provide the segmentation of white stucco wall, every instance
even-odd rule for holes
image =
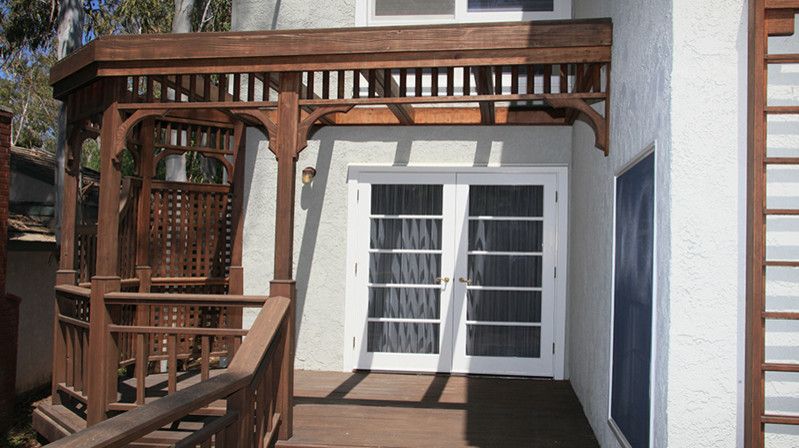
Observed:
[[[297,281],[298,338],[296,367],[304,369],[343,370],[343,357],[347,230],[347,167],[356,164],[377,164],[407,166],[511,166],[545,164],[567,165],[570,161],[572,131],[565,127],[329,127],[317,131],[298,161],[298,171],[307,165],[317,168],[316,178],[310,186],[297,185],[297,207],[295,217],[295,277]],[[265,294],[273,274],[273,257],[275,206],[274,201],[276,162],[259,130],[250,129],[247,135],[247,186],[244,244],[245,289],[247,294]],[[245,322],[255,317],[252,312],[245,315]]]
[[[745,0],[724,0],[700,2],[674,0],[674,65],[672,89],[672,147],[670,173],[670,192],[671,262],[668,280],[671,286],[668,296],[670,332],[666,373],[668,377],[668,441],[673,446],[732,446],[742,439],[743,347],[745,298],[746,178],[747,7]]]
[[[49,384],[51,379],[52,365],[52,337],[53,307],[55,280],[58,263],[51,250],[19,250],[12,248],[8,251],[7,261],[7,292],[21,298],[18,340],[16,391],[20,393]]]
[[[232,3],[232,29],[237,30],[295,29],[312,28],[329,28],[355,26],[355,20],[356,0],[317,0],[312,3],[313,7],[309,7],[310,3],[306,0],[273,0],[269,1],[257,0],[239,0]]]
[[[745,218],[745,176],[746,14],[743,0],[695,2],[681,0],[611,1],[576,0],[575,10],[578,17],[612,16],[614,29],[611,154],[608,160],[591,151],[592,136],[587,126],[575,125],[572,186],[572,215],[585,214],[587,219],[573,219],[571,233],[570,297],[571,301],[570,325],[581,330],[571,331],[571,380],[602,446],[618,446],[607,424],[611,286],[613,175],[652,142],[657,142],[657,254],[655,406],[654,446],[734,446],[739,442],[742,390]]]
[[[668,264],[666,208],[663,199],[670,195],[663,174],[668,172],[668,156],[671,144],[670,125],[671,52],[671,1],[663,0],[598,2],[587,0],[574,2],[576,17],[613,17],[614,33],[610,156],[606,158],[594,148],[594,136],[590,128],[582,123],[575,124],[571,195],[573,218],[570,236],[570,306],[569,321],[571,381],[602,447],[620,446],[608,426],[611,302],[613,238],[614,175],[655,141],[658,146],[656,158],[658,201],[657,277],[664,278]],[[658,381],[658,392],[654,401],[660,415],[664,415],[665,381]],[[665,333],[665,300],[656,304],[660,318],[658,322],[659,332]],[[658,296],[668,292],[667,282],[658,282]],[[666,441],[662,428],[656,428],[656,441]],[[661,342],[658,352],[660,359],[663,353]]]

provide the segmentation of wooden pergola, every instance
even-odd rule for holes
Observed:
[[[97,39],[54,66],[50,75],[55,97],[67,104],[70,156],[64,183],[63,230],[56,308],[53,391],[55,405],[65,396],[84,404],[94,436],[106,435],[109,447],[137,440],[167,423],[193,413],[221,415],[216,424],[195,433],[200,442],[225,433],[238,446],[292,436],[294,305],[293,253],[296,162],[313,128],[324,126],[403,125],[571,125],[580,118],[595,130],[596,146],[607,155],[612,33],[610,20],[569,21],[162,35],[113,36]],[[269,298],[243,296],[242,246],[245,130],[248,125],[264,130],[277,161],[274,273]],[[96,228],[77,223],[78,171],[82,141],[100,136],[101,170],[99,216]],[[168,156],[194,153],[215,161],[223,172],[220,182],[178,183],[156,178],[157,169]],[[149,405],[143,385],[151,371],[149,361],[166,360],[170,397],[160,399],[157,411]],[[121,365],[135,368],[135,401],[125,404],[117,396],[117,372]],[[200,362],[203,382],[179,391],[177,365]],[[249,333],[259,335],[242,341],[241,308],[265,304]],[[209,365],[215,353],[234,357],[226,373],[210,379]],[[133,157],[137,174],[123,179],[120,165],[125,151]],[[79,434],[62,441],[67,446],[85,446],[87,439]],[[208,407],[216,399],[227,399],[227,410]],[[101,422],[119,411],[131,411],[112,420]]]

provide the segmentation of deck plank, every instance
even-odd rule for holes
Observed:
[[[520,447],[525,446],[548,447],[598,447],[597,442],[569,382],[531,379],[457,376],[297,371],[295,375],[295,430],[292,439],[278,445],[292,448],[322,446],[383,447],[452,447],[465,446]]]

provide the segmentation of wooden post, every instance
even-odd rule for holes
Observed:
[[[764,264],[766,257],[765,227],[766,191],[766,167],[764,162],[767,134],[767,119],[766,115],[768,79],[766,61],[768,39],[765,22],[766,6],[764,0],[754,0],[749,3],[749,67],[748,90],[747,222],[746,312],[745,377],[745,415],[744,446],[748,448],[761,448],[765,444],[762,417],[765,411],[764,396],[764,374],[762,367],[764,362],[765,324],[762,314],[765,309],[766,271]]]
[[[91,280],[89,354],[89,371],[87,423],[91,425],[100,422],[107,417],[106,411],[108,402],[116,401],[118,354],[115,340],[107,329],[111,321],[111,314],[103,299],[106,293],[120,290],[120,279],[118,275],[118,242],[120,171],[114,159],[116,151],[115,134],[121,123],[121,118],[116,103],[112,103],[103,114],[101,137],[101,171],[97,243],[97,274]]]
[[[299,102],[300,72],[286,72],[281,74],[278,101],[278,125],[274,147],[278,160],[276,210],[274,272],[274,279],[270,285],[270,295],[287,297],[290,301],[287,319],[283,360],[281,368],[277,404],[278,410],[282,417],[279,433],[280,440],[288,440],[293,435],[293,403],[295,316],[296,311],[295,294],[295,284],[293,278],[293,253],[296,168],[300,111]]]
[[[136,218],[136,274],[139,281],[139,292],[150,293],[151,287],[152,269],[150,265],[149,252],[151,193],[152,178],[154,171],[153,161],[154,157],[154,128],[155,124],[153,118],[147,118],[141,123],[139,139],[141,143],[139,158],[139,174],[141,178],[141,186],[137,205]],[[136,312],[136,324],[141,326],[149,325],[149,305],[138,305]]]
[[[79,186],[78,179],[80,168],[80,146],[82,142],[82,131],[78,128],[67,138],[65,151],[67,158],[63,180],[63,184],[61,216],[59,269],[56,275],[56,285],[73,285],[77,283],[78,273],[75,267],[77,200]],[[66,351],[66,341],[62,326],[58,317],[60,310],[57,298],[54,297],[53,352],[51,389],[51,396],[53,404],[61,404],[61,397],[58,391],[58,385],[66,381],[66,367],[65,363]]]
[[[231,264],[229,275],[229,294],[244,295],[243,280],[243,252],[244,194],[246,155],[246,128],[243,123],[237,122],[234,129],[234,140],[235,160],[232,187],[232,209]],[[241,308],[232,314],[232,324],[237,328],[241,328],[242,312]]]

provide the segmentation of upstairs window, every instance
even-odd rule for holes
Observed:
[[[571,19],[571,0],[358,0],[358,25],[374,26],[400,24],[452,23],[545,20]]]

